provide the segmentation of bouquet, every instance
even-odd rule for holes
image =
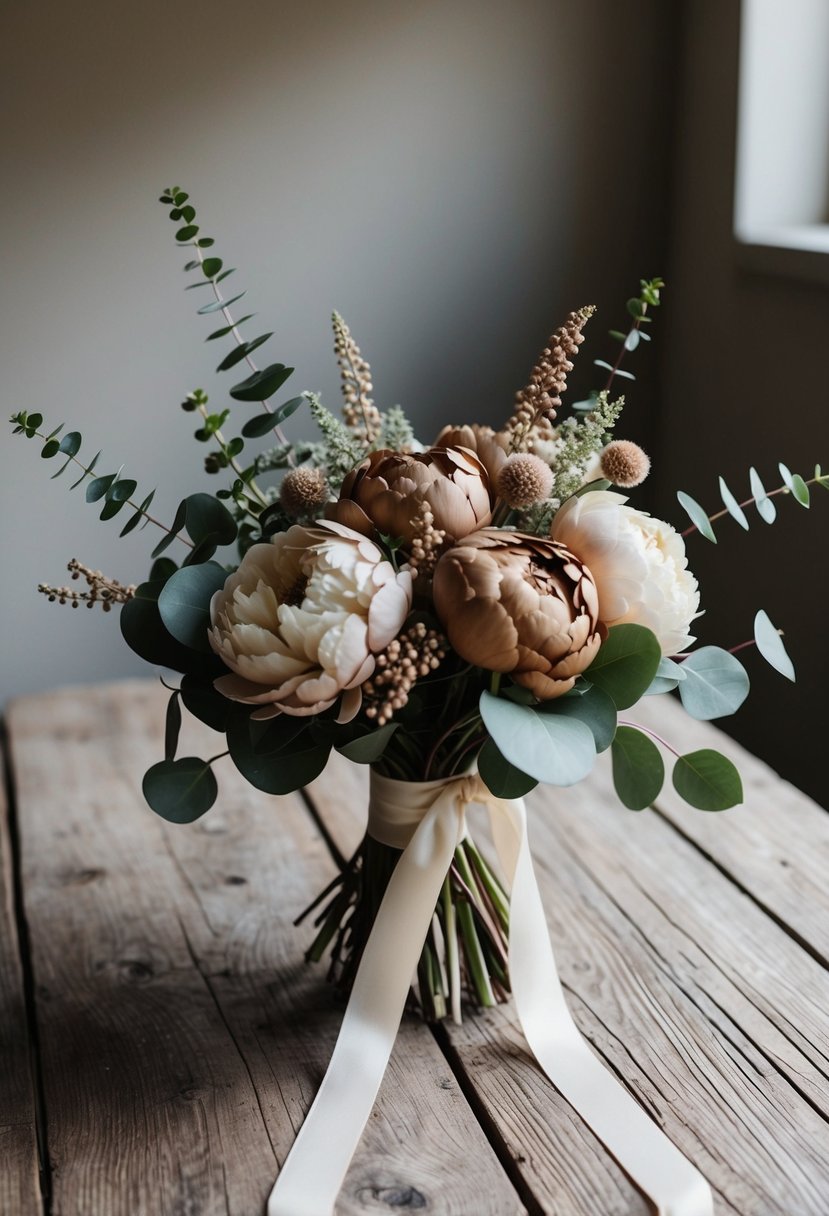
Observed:
[[[394,817],[395,804],[413,797],[410,819],[417,820],[445,786],[512,805],[541,781],[566,787],[587,777],[598,753],[610,749],[616,791],[623,806],[638,811],[655,802],[665,779],[667,754],[674,788],[693,808],[716,812],[741,802],[741,778],[729,759],[709,748],[686,754],[625,715],[641,697],[676,693],[691,716],[711,720],[737,711],[750,689],[738,652],[752,644],[784,677],[795,678],[779,633],[763,610],[756,614],[752,639],[728,647],[694,646],[693,623],[700,614],[700,590],[686,560],[685,538],[693,533],[715,541],[714,524],[726,515],[748,529],[750,506],[769,524],[781,496],[808,508],[811,486],[829,486],[819,466],[808,480],[780,465],[781,483],[768,492],[754,468],[744,502],[720,479],[721,509],[710,513],[681,491],[677,499],[690,520],[683,531],[632,506],[628,497],[649,475],[649,459],[638,444],[613,436],[624,404],[616,384],[635,379],[623,362],[647,341],[664,283],[649,279],[626,304],[626,326],[610,332],[611,354],[594,360],[602,385],[565,411],[562,399],[593,308],[574,310],[550,337],[499,431],[465,418],[452,419],[427,446],[401,408],[376,405],[369,365],[342,317],[333,313],[334,346],[344,398],[339,418],[311,391],[276,402],[293,369],[278,361],[259,367],[253,358],[273,335],[246,336],[251,317],[234,311],[244,292],[224,294],[228,269],[200,228],[189,196],[176,186],[161,195],[206,301],[197,312],[220,323],[207,337],[223,352],[216,372],[236,374],[218,409],[201,388],[188,392],[181,407],[194,416],[217,492],[187,494],[169,525],[151,514],[153,493],[141,494],[133,477],[99,470],[100,453],[87,461],[78,431],[49,430],[40,414],[20,412],[11,419],[16,433],[38,440],[42,458],[64,458],[56,477],[72,466],[103,521],[127,514],[120,535],[148,527],[161,533],[146,580],[127,587],[73,559],[68,568],[87,588],[40,586],[52,601],[119,609],[123,638],[148,663],[179,674],[167,708],[164,757],[146,773],[142,789],[151,808],[172,823],[190,823],[209,810],[219,793],[211,764],[226,752],[251,784],[273,795],[297,790],[322,773],[332,749],[372,769],[372,806],[365,840],[310,909],[309,960],[329,956],[329,977],[350,990],[413,826]],[[462,1016],[463,1001],[489,1006],[510,994],[510,896],[494,865],[462,826],[428,914],[410,998],[427,1020]],[[182,707],[224,737],[212,760],[176,754]],[[282,427],[301,410],[315,427],[312,438],[289,439]]]

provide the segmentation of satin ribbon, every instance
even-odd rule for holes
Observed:
[[[510,977],[519,1020],[530,1048],[546,1075],[655,1206],[659,1216],[713,1216],[713,1198],[706,1181],[595,1056],[573,1022],[560,983],[527,840],[524,800],[495,799],[477,775],[425,783],[400,782],[372,773],[368,831],[380,841],[404,850],[395,868],[364,951],[328,1070],[268,1200],[267,1216],[332,1216],[336,1198],[377,1096],[394,1043],[413,976],[454,851],[465,834],[465,808],[474,802],[488,807],[495,845],[511,892],[509,946]]]

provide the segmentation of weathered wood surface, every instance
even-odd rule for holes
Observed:
[[[321,1079],[342,1013],[333,995],[302,959],[303,936],[289,923],[334,874],[333,864],[300,799],[259,796],[229,766],[222,766],[223,805],[195,826],[174,829],[157,820],[141,802],[140,775],[159,755],[164,698],[157,686],[143,682],[27,699],[12,707],[10,726],[20,808],[23,880],[35,978],[54,1210],[62,1216],[214,1216],[257,1216]],[[424,1207],[450,1215],[512,1216],[524,1211],[429,1031],[412,1020],[404,1027],[377,1107],[344,1186],[337,1212],[345,1216]],[[208,755],[217,737],[198,729],[193,750]],[[476,1163],[469,1173],[446,1169],[449,1158],[463,1154]]]
[[[301,956],[306,933],[289,922],[334,872],[326,844],[302,799],[259,796],[222,761],[220,805],[196,825],[173,829],[154,818],[140,799],[140,773],[160,755],[163,696],[153,684],[131,683],[25,699],[10,714],[25,909],[29,932],[53,1195],[46,1213],[98,1216],[173,1214],[260,1216],[268,1188],[315,1092],[335,1037],[342,1008]],[[633,816],[615,803],[606,762],[589,781],[569,791],[537,791],[530,797],[531,841],[558,962],[576,1021],[597,1051],[713,1184],[718,1216],[826,1216],[829,1206],[829,902],[825,883],[829,816],[742,752],[747,805],[719,816],[696,814],[667,794],[656,811]],[[344,1216],[413,1209],[444,1216],[507,1216],[524,1211],[562,1216],[647,1216],[648,1204],[531,1061],[510,1006],[432,1031],[406,1020],[377,1106],[337,1207]],[[0,1097],[0,1130],[25,1128],[17,1175],[30,1190],[6,1196],[5,1159],[0,1155],[0,1211],[16,1216],[43,1210],[31,1200],[36,1168],[16,945],[0,945],[0,1002],[18,1001],[17,1041],[0,1040],[0,1063],[10,1058],[25,1084]],[[364,829],[366,772],[337,759],[310,790],[312,805],[336,844],[347,853]],[[686,750],[711,745],[741,752],[709,726],[693,723],[661,698],[658,725]],[[182,750],[210,754],[217,737],[199,727]],[[636,713],[655,726],[648,703]]]
[[[34,1093],[29,1064],[29,1041],[17,926],[15,912],[11,845],[2,760],[0,760],[0,1213],[35,1213],[40,1205]]]

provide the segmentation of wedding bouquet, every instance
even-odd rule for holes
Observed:
[[[181,406],[199,419],[194,437],[207,447],[204,468],[222,482],[214,494],[187,494],[169,525],[155,517],[132,477],[98,471],[100,452],[87,462],[78,431],[46,430],[41,414],[22,412],[12,418],[15,432],[39,441],[41,456],[81,470],[75,481],[105,521],[128,510],[121,535],[149,526],[162,532],[146,581],[128,587],[73,559],[68,568],[87,588],[40,586],[53,602],[119,607],[127,645],[153,666],[180,674],[166,709],[165,756],[146,773],[142,787],[150,807],[172,823],[190,823],[210,809],[218,794],[212,763],[226,753],[251,784],[272,795],[296,791],[322,773],[332,749],[372,769],[369,817],[364,842],[310,909],[316,927],[306,953],[315,961],[330,953],[330,976],[353,994],[328,1074],[270,1201],[270,1216],[329,1211],[382,1076],[408,990],[425,1019],[461,1018],[463,997],[486,1007],[513,991],[530,1046],[549,1076],[663,1211],[711,1212],[710,1189],[592,1057],[569,1018],[556,973],[526,840],[523,798],[539,781],[566,787],[587,777],[598,753],[609,749],[618,799],[632,811],[651,806],[663,786],[667,753],[674,788],[691,806],[707,812],[732,807],[742,798],[740,777],[730,760],[708,748],[686,754],[625,715],[641,697],[675,693],[693,718],[716,719],[739,709],[750,683],[737,653],[752,644],[784,677],[795,678],[779,632],[761,609],[751,638],[728,648],[693,644],[701,593],[686,560],[684,538],[694,532],[714,542],[714,523],[727,514],[746,530],[750,505],[770,524],[780,495],[809,507],[811,485],[829,487],[819,465],[808,481],[780,465],[781,484],[768,492],[752,468],[749,497],[740,503],[721,477],[722,508],[710,515],[686,493],[677,496],[691,523],[682,531],[629,505],[628,494],[646,480],[650,461],[638,445],[613,436],[625,400],[614,392],[617,381],[635,379],[621,363],[647,340],[663,282],[642,281],[608,359],[594,358],[604,384],[564,413],[562,399],[593,308],[575,310],[550,337],[500,430],[456,417],[426,447],[399,406],[377,407],[368,364],[340,315],[332,317],[344,402],[337,418],[312,391],[273,403],[294,369],[278,361],[258,369],[253,356],[273,335],[242,336],[253,315],[234,315],[244,292],[224,296],[227,269],[199,228],[189,195],[175,187],[161,195],[206,301],[198,311],[221,322],[207,340],[226,344],[217,372],[247,369],[217,410],[201,388],[188,393]],[[225,739],[211,759],[177,755],[182,706]],[[463,809],[472,801],[487,802],[503,876],[467,832]],[[315,437],[290,440],[282,426],[302,409],[316,427]]]

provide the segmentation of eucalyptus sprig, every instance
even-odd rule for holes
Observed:
[[[691,521],[691,525],[682,534],[683,538],[697,532],[713,543],[718,543],[713,527],[714,523],[728,514],[747,532],[750,526],[744,508],[753,505],[764,522],[771,525],[777,517],[776,507],[772,499],[778,496],[791,495],[802,508],[808,509],[811,504],[810,486],[820,486],[829,490],[829,474],[822,473],[820,464],[815,466],[814,475],[806,481],[800,474],[793,473],[782,462],[777,465],[783,482],[774,489],[767,491],[756,469],[752,467],[749,472],[751,496],[741,501],[737,500],[721,475],[719,479],[720,496],[724,504],[724,508],[709,515],[695,499],[682,490],[677,493],[677,498]]]
[[[229,389],[229,395],[233,400],[243,403],[254,402],[260,404],[267,418],[261,420],[263,428],[259,434],[272,429],[281,443],[287,442],[280,424],[293,410],[286,412],[287,407],[275,408],[270,404],[270,399],[295,370],[281,363],[272,363],[260,370],[252,358],[252,353],[272,337],[270,331],[249,340],[242,338],[241,327],[256,314],[249,314],[235,321],[230,308],[246,295],[244,290],[226,299],[218,284],[235,272],[235,268],[225,268],[221,258],[212,254],[205,256],[204,250],[214,247],[215,239],[202,235],[196,220],[196,211],[188,194],[176,186],[161,193],[160,202],[169,207],[169,218],[176,223],[183,223],[174,234],[179,245],[192,247],[197,255],[184,265],[185,272],[199,270],[204,277],[186,288],[210,287],[213,300],[197,309],[199,315],[221,314],[225,322],[224,326],[210,334],[206,340],[210,341],[232,336],[235,344],[217,366],[217,372],[226,372],[244,361],[252,374]]]
[[[573,404],[573,409],[579,411],[594,410],[598,401],[601,391],[608,394],[616,377],[633,381],[637,378],[631,371],[621,369],[621,365],[626,355],[635,351],[642,341],[648,342],[652,339],[643,327],[651,324],[653,320],[648,311],[658,308],[661,303],[661,291],[665,284],[660,277],[649,280],[640,280],[640,293],[626,301],[626,310],[632,321],[625,331],[614,329],[608,331],[610,337],[619,344],[613,363],[603,359],[594,359],[594,365],[609,372],[602,390],[592,390],[586,399]]]

